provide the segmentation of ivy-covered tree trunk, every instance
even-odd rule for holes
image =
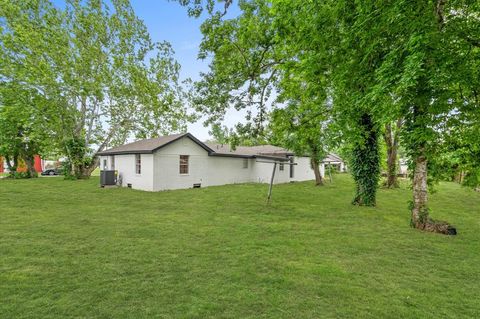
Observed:
[[[94,170],[99,166],[99,164],[100,160],[98,156],[95,156],[88,164],[82,167],[81,176],[81,178],[89,178]]]
[[[323,185],[323,179],[319,168],[320,162],[318,158],[312,157],[311,160],[311,165],[314,172],[315,178],[315,185],[317,186],[319,186]]]
[[[395,188],[399,187],[397,176],[397,169],[398,171],[397,160],[398,148],[399,136],[398,132],[402,124],[402,120],[396,120],[396,127],[392,127],[392,123],[387,123],[385,129],[384,139],[387,147],[387,179],[385,182],[384,186],[388,188]]]
[[[85,161],[86,151],[85,143],[83,139],[74,137],[65,141],[64,146],[65,154],[67,154],[68,162],[65,168],[65,179],[75,179],[84,178],[83,173]]]
[[[356,186],[356,194],[351,204],[363,206],[376,206],[376,192],[378,187],[378,183],[380,175],[380,161],[378,145],[378,131],[370,115],[365,112],[361,117],[359,123],[359,127],[362,131],[363,137],[359,141],[355,143],[353,150],[351,167],[352,173]]]
[[[35,169],[34,164],[34,157],[32,156],[24,156],[23,159],[25,163],[27,170],[27,174],[29,178],[34,177],[38,177],[38,175]]]

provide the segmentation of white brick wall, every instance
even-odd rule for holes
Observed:
[[[153,154],[141,154],[141,174],[136,174],[135,158],[135,154],[127,154],[125,155],[115,155],[115,165],[114,169],[118,171],[119,177],[122,182],[122,186],[126,187],[128,183],[132,184],[132,188],[137,189],[150,191],[153,190]],[[112,165],[111,156],[100,156],[100,169],[104,170],[104,160],[107,160],[107,169],[109,170],[113,169]]]
[[[311,168],[310,159],[309,157],[294,157],[294,161],[298,164],[294,166],[294,177],[290,180],[297,181],[302,181],[311,180],[315,179],[315,177],[313,169]],[[324,163],[320,164],[320,172],[323,178],[325,175],[325,168]]]
[[[132,184],[132,188],[151,191],[157,191],[171,189],[193,188],[193,184],[200,183],[202,187],[247,182],[269,183],[272,174],[273,164],[269,163],[256,162],[256,159],[248,159],[248,168],[244,168],[244,159],[235,157],[209,156],[207,151],[187,137],[184,137],[160,149],[153,154],[141,154],[142,164],[142,170],[140,175],[135,174],[135,155],[115,155],[115,168],[121,176],[123,186],[127,186],[128,183]],[[314,180],[314,174],[308,157],[295,157],[293,161],[299,164],[294,166],[294,177],[290,179],[290,165],[285,164],[282,172],[279,165],[277,164],[274,181],[275,184],[295,181]],[[180,155],[189,155],[189,174],[180,174],[179,166]],[[101,156],[100,166],[103,170],[103,160],[107,159],[107,169],[112,169],[111,156]],[[321,174],[324,175],[324,168],[321,164]],[[261,161],[266,161],[266,159],[257,159]]]

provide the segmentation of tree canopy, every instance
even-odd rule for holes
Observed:
[[[171,44],[152,42],[144,24],[135,14],[128,0],[98,1],[84,1],[67,0],[62,8],[56,6],[48,0],[26,1],[4,1],[0,7],[0,57],[1,61],[0,78],[1,83],[16,83],[27,90],[35,90],[55,108],[55,116],[51,123],[51,137],[70,160],[72,173],[77,176],[89,175],[99,162],[95,154],[109,146],[124,142],[127,137],[149,137],[181,129],[188,118],[182,101],[183,97],[178,74],[180,66],[173,58]]]
[[[455,232],[448,223],[435,221],[430,217],[427,201],[428,181],[438,173],[440,155],[448,151],[447,145],[454,148],[453,152],[465,159],[463,164],[475,176],[477,139],[471,137],[478,131],[479,101],[478,97],[479,83],[480,5],[478,1],[464,0],[451,1],[437,0],[410,2],[401,1],[385,2],[372,0],[359,2],[343,1],[313,1],[295,2],[280,0],[239,0],[240,15],[230,20],[212,1],[180,1],[185,5],[190,5],[192,15],[199,16],[203,7],[210,15],[201,27],[204,35],[201,57],[207,52],[213,54],[210,72],[205,75],[197,91],[203,97],[207,91],[222,98],[198,100],[200,104],[214,114],[221,114],[228,106],[238,106],[236,93],[243,88],[247,94],[262,92],[254,88],[249,91],[251,79],[271,79],[276,92],[274,99],[278,104],[273,114],[274,127],[285,145],[293,135],[299,146],[306,144],[300,140],[315,136],[316,145],[323,147],[324,123],[328,122],[334,132],[349,144],[351,169],[357,186],[357,192],[353,202],[362,205],[374,205],[380,170],[379,137],[392,122],[401,121],[397,133],[409,159],[413,177],[412,226],[422,229],[447,233]],[[310,121],[302,122],[302,116],[312,117],[319,114],[314,126]],[[264,105],[259,104],[256,109],[261,115]],[[472,143],[472,151],[465,148],[466,143]],[[224,3],[227,10],[232,3],[228,1]],[[256,105],[249,99],[247,105]]]

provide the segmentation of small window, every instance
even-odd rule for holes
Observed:
[[[113,154],[111,157],[111,169],[114,170],[115,170],[115,157]]]
[[[284,171],[284,163],[279,163],[279,169],[280,171]]]
[[[141,174],[141,154],[136,154],[135,156],[136,170],[136,174]]]
[[[105,158],[103,161],[103,170],[107,170],[107,161]]]
[[[189,172],[189,156],[187,155],[180,155],[179,168],[179,173],[182,174],[188,174]]]
[[[249,160],[246,158],[244,159],[243,160],[243,168],[246,169],[248,168],[248,164]]]

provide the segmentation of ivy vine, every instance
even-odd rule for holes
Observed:
[[[351,204],[365,206],[376,206],[376,194],[380,177],[380,160],[378,140],[378,131],[370,115],[366,113],[360,117],[359,126],[362,130],[363,138],[353,146],[351,164],[351,170],[356,186],[356,194]]]

